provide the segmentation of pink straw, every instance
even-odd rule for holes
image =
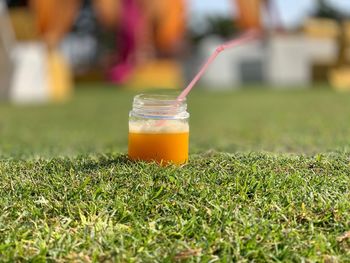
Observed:
[[[232,48],[246,43],[256,39],[260,36],[260,32],[256,30],[249,30],[237,38],[221,45],[217,47],[215,51],[214,52],[205,63],[197,74],[189,84],[181,93],[178,97],[176,101],[180,101],[184,99],[189,93],[208,68],[220,53],[225,50],[229,48]]]
[[[260,37],[260,32],[256,30],[249,30],[237,38],[232,40],[217,47],[215,51],[214,52],[205,63],[197,74],[189,84],[181,93],[177,98],[178,103],[184,99],[189,93],[208,68],[220,53],[226,49],[235,47],[244,44],[253,40],[255,40]],[[156,123],[156,126],[161,126],[166,122],[163,120],[161,120]],[[174,106],[176,107],[178,106],[177,102]]]

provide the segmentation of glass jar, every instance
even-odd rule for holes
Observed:
[[[133,108],[129,115],[128,155],[130,159],[135,160],[150,161],[154,161],[160,164],[183,164],[188,161],[189,139],[189,114],[187,110],[186,100],[178,101],[175,96],[167,95],[150,95],[142,94],[134,97],[133,104]]]

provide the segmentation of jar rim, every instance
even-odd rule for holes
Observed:
[[[187,104],[185,99],[178,100],[176,95],[168,94],[139,94],[139,95],[134,96],[132,114],[147,118],[181,119],[188,118],[189,115],[187,111]]]
[[[162,102],[166,102],[171,103],[180,102],[182,103],[186,101],[186,98],[180,99],[179,100],[175,94],[149,94],[141,93],[143,94],[139,94],[134,97],[134,103],[136,99],[137,100],[141,100],[147,102],[155,102],[153,101]]]

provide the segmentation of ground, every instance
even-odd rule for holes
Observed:
[[[350,94],[339,93],[320,87],[309,90],[279,91],[253,88],[244,90],[215,93],[197,89],[188,100],[191,117],[191,154],[189,163],[182,167],[160,167],[155,164],[134,163],[127,160],[127,120],[134,91],[119,90],[103,85],[85,85],[78,88],[73,99],[65,105],[21,106],[0,105],[0,251],[0,261],[138,261],[267,261],[350,262]]]

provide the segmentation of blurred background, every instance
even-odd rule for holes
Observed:
[[[234,49],[224,51],[214,62],[191,94],[189,101],[191,116],[191,150],[213,148],[231,151],[257,149],[306,152],[338,148],[350,144],[350,132],[347,117],[350,110],[347,95],[334,91],[350,91],[350,0],[53,0],[0,0],[0,98],[5,102],[0,104],[0,156],[13,156],[27,151],[36,154],[51,152],[55,154],[71,152],[76,153],[110,149],[118,151],[127,147],[127,120],[133,96],[147,89],[153,92],[166,89],[177,93],[191,80],[203,63],[219,44],[236,37],[250,29],[260,30],[263,37]],[[20,107],[16,104],[32,104]],[[61,104],[49,102],[66,102]]]
[[[201,81],[202,86],[213,89],[233,89],[249,84],[262,84],[279,88],[310,88],[315,83],[328,83],[334,88],[344,90],[350,89],[350,71],[349,67],[350,51],[350,2],[345,0],[131,0],[0,0],[0,82],[1,96],[10,98],[14,101],[32,101],[63,100],[70,96],[73,80],[77,83],[92,82],[108,82],[119,86],[142,89],[147,88],[182,88],[194,75],[202,63],[219,44],[246,30],[254,28],[265,32],[260,40],[226,52],[218,58]]]

